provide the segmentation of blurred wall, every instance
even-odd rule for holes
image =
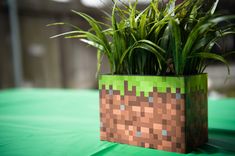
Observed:
[[[63,4],[50,1],[24,0],[18,2],[18,11],[22,49],[23,73],[23,87],[44,87],[61,88],[59,87],[68,88],[97,88],[97,83],[95,75],[96,73],[96,50],[79,41],[78,39],[66,39],[62,38],[50,39],[49,37],[72,29],[60,26],[56,27],[46,27],[46,25],[55,22],[69,22],[78,25],[84,29],[88,29],[88,24],[83,20],[77,16],[71,13],[70,9],[83,10],[92,16],[100,18],[101,12],[95,9],[91,10],[81,7],[81,3],[75,1],[70,4]],[[0,50],[0,88],[7,88],[14,87],[13,74],[11,44],[8,9],[5,0],[5,3],[0,3],[1,8],[0,15],[0,21],[0,32],[1,34],[0,39],[1,43]],[[105,65],[104,72],[108,72],[109,67]]]
[[[60,64],[59,44],[58,40],[49,40],[48,34],[56,34],[58,31],[55,29],[50,29],[46,28],[47,23],[54,22],[49,19],[41,17],[25,16],[25,15],[20,17],[20,24],[22,48],[24,76],[24,85],[36,87],[61,87],[61,79],[60,68],[59,64]]]
[[[13,87],[14,85],[13,81],[12,60],[11,45],[10,32],[8,16],[2,13],[0,13],[0,88],[4,88]]]

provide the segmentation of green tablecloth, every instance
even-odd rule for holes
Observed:
[[[12,155],[13,156],[66,156],[64,155],[73,156],[106,155],[119,156],[147,156],[182,155],[158,150],[149,149],[121,144],[105,142],[99,140],[99,106],[98,91],[57,90],[31,89],[20,89],[18,90],[10,90],[0,91],[0,156]],[[188,155],[206,155],[210,154],[217,155],[235,155],[235,99],[221,99],[219,100],[209,100],[209,142],[205,145],[199,148]]]

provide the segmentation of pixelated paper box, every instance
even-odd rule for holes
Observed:
[[[101,140],[126,144],[180,153],[187,153],[208,141],[208,122],[207,99],[207,74],[201,74],[199,75],[181,77],[155,76],[132,76],[110,75],[101,75],[99,78],[100,104],[100,134]]]

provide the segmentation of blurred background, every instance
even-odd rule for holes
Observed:
[[[71,9],[84,12],[101,21],[104,21],[104,14],[102,10],[109,12],[112,4],[112,0],[23,0],[0,0],[0,89],[19,87],[30,88],[73,88],[84,89],[97,88],[96,71],[96,50],[79,41],[78,39],[65,39],[61,38],[51,39],[48,37],[70,30],[64,27],[46,27],[46,25],[55,22],[65,22],[72,23],[79,26],[84,29],[88,29],[89,25],[82,19],[71,12]],[[223,64],[215,63],[208,67],[206,71],[209,75],[209,95],[213,98],[217,98],[226,96],[231,97],[235,97],[235,59],[232,55],[229,59],[231,67],[231,75],[228,77],[226,68]],[[224,13],[235,14],[235,0],[221,0],[219,4],[218,11]],[[235,36],[229,36],[220,42],[221,50],[231,51],[235,49]],[[102,67],[102,73],[109,73],[108,61],[104,59]],[[144,7],[148,0],[139,0],[140,4]]]

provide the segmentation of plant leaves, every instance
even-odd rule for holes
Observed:
[[[221,56],[213,53],[201,52],[199,53],[197,53],[190,56],[187,58],[198,58],[211,59],[216,60],[222,62],[227,66],[228,74],[230,74],[230,70],[228,62]]]

